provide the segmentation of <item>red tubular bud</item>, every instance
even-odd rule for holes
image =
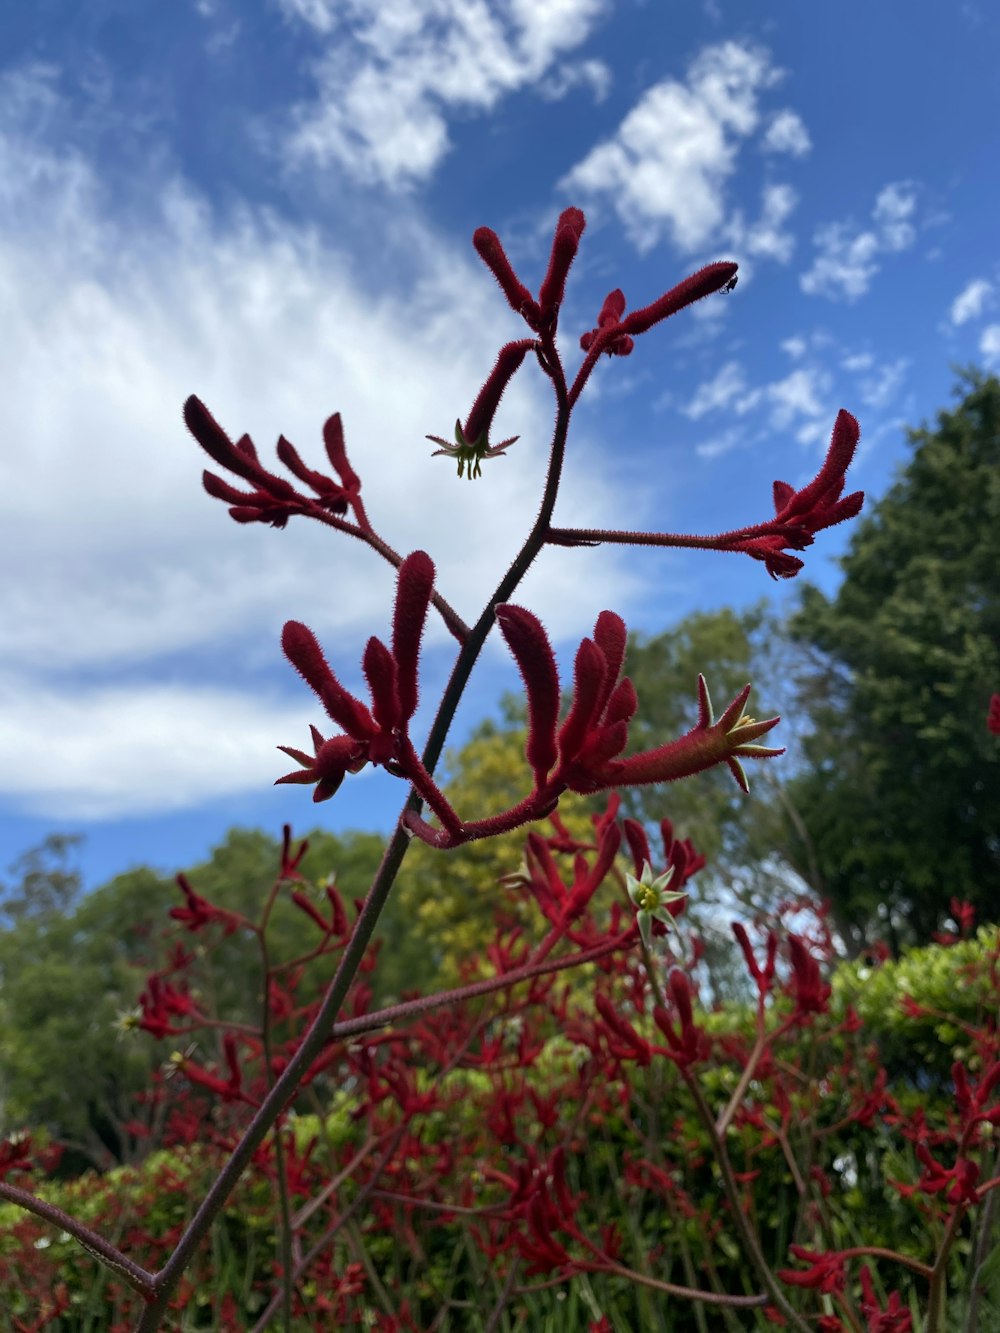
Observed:
[[[418,662],[421,640],[433,587],[435,569],[432,559],[424,552],[419,550],[410,554],[400,566],[394,611],[392,637],[392,653],[398,669],[397,684],[402,721],[407,723],[415,712],[418,701]]]
[[[473,234],[474,247],[496,278],[512,309],[519,314],[533,314],[537,321],[538,308],[527,288],[520,282],[513,270],[496,233],[487,227],[479,227]]]
[[[208,495],[232,505],[241,506],[249,506],[262,497],[258,493],[241,491],[228,483],[223,479],[206,470],[202,476],[203,487]]]
[[[290,621],[285,624],[282,634],[282,646],[288,659],[318,695],[331,718],[350,736],[359,739],[369,739],[377,728],[367,708],[341,685],[331,670],[313,633],[302,622]]]
[[[526,749],[526,757],[534,772],[536,785],[540,787],[557,759],[556,733],[560,700],[559,677],[553,652],[547,635],[539,620],[530,612],[516,605],[507,604],[496,607],[497,622],[518,666],[526,688],[529,717],[529,731]]]
[[[489,430],[503,394],[511,379],[523,362],[527,352],[534,344],[533,340],[526,339],[506,344],[500,351],[493,369],[480,391],[470,411],[463,429],[464,438],[471,445],[489,436]]]
[[[645,831],[637,821],[627,818],[623,822],[624,833],[632,856],[635,869],[635,877],[639,878],[646,863],[652,865],[651,851]]]
[[[337,475],[347,489],[357,491],[361,485],[360,479],[350,466],[347,456],[344,440],[342,421],[340,413],[334,413],[323,425],[323,435],[326,452]]]
[[[324,934],[331,934],[331,925],[326,921],[306,894],[300,891],[296,891],[291,894],[291,899],[299,909],[307,915]]]
[[[626,304],[626,299],[621,289],[615,289],[606,296],[598,318],[598,328],[603,329],[619,323],[624,312]]]
[[[377,637],[371,637],[364,651],[362,662],[363,670],[370,689],[375,721],[384,734],[390,735],[401,723],[401,713],[397,679],[397,664],[387,648]]]
[[[574,695],[570,711],[559,732],[558,741],[560,753],[563,760],[574,757],[578,753],[586,734],[598,712],[598,707],[607,668],[606,659],[592,639],[584,638],[581,643],[576,656],[574,672]]]
[[[838,414],[832,434],[831,442],[822,467],[812,482],[794,495],[794,497],[778,515],[781,520],[808,513],[834,486],[842,485],[848,466],[852,460],[860,438],[860,428],[856,419],[842,408]]]
[[[606,665],[606,673],[598,710],[603,710],[613,689],[617,683],[623,663],[627,641],[627,631],[623,620],[615,613],[605,609],[598,616],[594,630],[594,640],[605,657]]]
[[[745,927],[739,922],[733,922],[731,927],[744,955],[747,966],[751,976],[763,994],[764,978],[757,962]]]
[[[620,326],[623,333],[638,335],[696,301],[719,290],[735,276],[738,266],[730,262],[721,262],[709,265],[686,279],[647,307],[634,311],[623,319]]]
[[[564,294],[565,284],[569,269],[576,254],[585,225],[585,219],[581,209],[571,208],[564,211],[557,222],[548,269],[539,292],[540,317],[543,323],[555,319]]]
[[[191,395],[184,404],[183,415],[186,426],[201,446],[215,461],[228,470],[235,471],[249,480],[255,479],[255,475],[240,457],[233,442],[197,396]]]
[[[327,898],[331,905],[332,913],[331,929],[333,934],[340,936],[345,934],[347,930],[347,918],[343,900],[335,885],[327,884],[325,890]]]

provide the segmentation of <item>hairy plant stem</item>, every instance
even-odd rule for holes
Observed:
[[[762,1251],[757,1237],[743,1212],[738,1189],[725,1143],[716,1132],[715,1118],[706,1102],[696,1079],[688,1070],[682,1070],[682,1075],[693,1099],[698,1116],[709,1137],[714,1156],[719,1168],[724,1190],[734,1222],[746,1254],[772,1301],[797,1333],[811,1333],[809,1326],[791,1306]]]
[[[169,1301],[195,1251],[224,1206],[253,1155],[297,1091],[301,1079],[325,1045],[379,920],[408,848],[411,836],[402,823],[409,810],[419,814],[420,798],[412,789],[399,817],[350,938],[317,1015],[300,1046],[255,1113],[239,1144],[206,1194],[168,1261],[153,1279],[156,1294],[139,1319],[134,1333],[158,1333]],[[468,680],[495,619],[494,608],[509,599],[546,541],[561,477],[569,418],[565,378],[551,337],[542,340],[546,368],[555,388],[557,410],[544,491],[538,515],[522,547],[460,649],[436,713],[421,759],[428,773],[434,771]]]

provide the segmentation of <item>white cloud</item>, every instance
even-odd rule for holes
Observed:
[[[799,158],[809,153],[812,146],[809,134],[801,118],[793,111],[787,109],[778,113],[773,117],[765,134],[762,145],[765,151],[788,153]]]
[[[773,425],[780,429],[787,429],[797,417],[810,418],[815,423],[827,416],[827,408],[823,398],[829,391],[830,377],[826,372],[819,369],[802,367],[793,371],[783,379],[769,384],[765,389],[766,398],[772,406],[771,420]]]
[[[746,228],[739,213],[726,229],[728,237],[734,246],[741,247],[752,256],[769,258],[785,264],[791,259],[795,243],[794,235],[789,231],[782,229],[782,225],[793,212],[798,200],[796,192],[788,184],[773,184],[763,187],[760,217],[752,224]]]
[[[30,792],[37,806],[49,781],[52,811],[87,800],[83,756],[97,731],[88,717],[115,731],[115,762],[130,774],[142,756],[151,806],[167,808],[175,788],[205,796],[200,758],[191,757],[190,781],[177,779],[184,695],[200,728],[216,702],[273,743],[296,738],[275,732],[252,699],[264,671],[282,683],[279,630],[285,618],[307,619],[326,644],[336,669],[355,682],[364,638],[388,631],[394,572],[363,545],[302,520],[283,531],[237,525],[199,489],[206,458],[179,420],[182,400],[196,391],[233,437],[249,430],[269,466],[279,431],[293,441],[309,464],[323,468],[321,421],[339,409],[372,522],[399,551],[427,547],[438,565],[440,589],[464,617],[476,614],[535,516],[552,415],[546,383],[529,362],[504,399],[497,426],[522,438],[507,457],[487,464],[478,483],[459,481],[449,460],[432,458],[425,432],[445,434],[468,409],[494,358],[508,311],[479,261],[445,246],[414,214],[374,218],[379,256],[411,270],[384,295],[367,288],[359,256],[333,251],[316,233],[246,207],[222,218],[181,183],[143,179],[124,215],[109,213],[101,179],[82,156],[49,148],[17,130],[31,90],[0,81],[0,303],[6,342],[18,353],[0,361],[0,531],[17,560],[17,576],[0,580],[0,653],[9,686],[0,705],[0,735],[20,738],[11,754],[48,750],[53,716],[77,755],[56,782],[58,762],[31,769]],[[573,551],[552,551],[530,589],[530,602],[557,639],[590,631],[595,611],[637,595],[622,559],[606,557],[581,581]],[[616,526],[629,503],[584,434],[577,434],[557,521]],[[142,670],[145,693],[122,683],[122,672]],[[140,725],[141,699],[151,700],[151,722]],[[445,637],[432,617],[431,649]],[[239,766],[243,750],[213,762]],[[42,101],[52,92],[45,77],[36,80]],[[112,723],[114,698],[124,709]]]
[[[805,339],[800,336],[794,336],[785,340],[781,344],[781,349],[794,359],[798,359],[805,353],[807,346]]]
[[[682,411],[690,418],[696,420],[710,412],[734,405],[736,411],[741,412],[748,410],[746,380],[742,367],[734,360],[723,365],[714,378],[699,385],[690,403]]]
[[[987,363],[993,366],[1000,366],[1000,324],[991,324],[982,331],[979,344],[980,352]]]
[[[729,430],[720,435],[699,443],[695,447],[695,452],[698,457],[706,461],[711,461],[721,457],[730,452],[741,444],[741,434],[735,430]]]
[[[725,217],[725,185],[735,169],[739,144],[759,128],[759,96],[780,78],[766,50],[732,41],[705,48],[690,66],[685,82],[668,78],[648,89],[610,138],[596,146],[562,178],[560,188],[606,199],[615,209],[633,243],[645,252],[666,235],[682,250],[692,252],[703,246],[720,231]]]
[[[589,86],[599,99],[605,95],[609,76],[602,62],[592,59],[573,65],[560,59],[585,41],[608,5],[604,0],[381,0],[279,0],[288,17],[307,26],[323,45],[315,67],[318,90],[316,100],[296,106],[291,130],[281,136],[280,149],[294,164],[324,167],[334,162],[359,181],[399,190],[427,180],[449,149],[448,118],[453,112],[492,111],[505,95],[532,87],[548,98],[561,96],[577,85]]]
[[[865,405],[877,410],[881,410],[888,406],[897,395],[905,378],[908,362],[907,358],[899,358],[878,368],[875,373],[863,379],[860,386],[861,397]]]
[[[881,230],[881,240],[885,247],[892,250],[902,250],[910,247],[916,239],[916,231],[911,220],[915,211],[916,197],[912,184],[908,182],[900,182],[887,185],[878,195],[872,217]]]
[[[559,100],[575,87],[588,87],[599,104],[607,97],[612,81],[611,69],[601,60],[591,59],[578,62],[565,64],[538,84],[537,91],[545,100]]]
[[[916,230],[911,220],[916,206],[915,188],[908,181],[888,184],[879,194],[872,211],[873,228],[859,229],[849,222],[836,222],[824,225],[817,230],[814,241],[819,252],[812,266],[800,279],[800,287],[808,294],[853,301],[866,293],[880,266],[880,255],[910,248],[916,239]]]
[[[16,761],[5,765],[0,776],[0,796],[26,813],[46,815],[58,810],[60,818],[90,820],[176,811],[213,799],[266,789],[278,776],[296,767],[275,749],[277,744],[306,745],[309,723],[317,721],[315,708],[305,704],[296,708],[255,700],[234,690],[163,686],[86,688],[70,693],[9,680],[0,683],[0,708],[6,745]]]
[[[950,311],[950,319],[953,325],[959,326],[980,316],[991,302],[993,295],[993,284],[985,279],[977,279],[970,282],[953,302]]]

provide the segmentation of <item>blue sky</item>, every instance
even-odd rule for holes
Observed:
[[[87,835],[80,859],[89,885],[143,861],[171,871],[202,858],[230,825],[386,828],[402,799],[399,783],[368,771],[319,808],[303,789],[271,787],[287,764],[276,744],[302,745],[319,710],[279,653],[280,625],[291,617],[311,624],[346,684],[358,686],[364,641],[388,630],[393,574],[368,551],[300,521],[283,532],[235,525],[199,485],[205,459],[180,422],[183,399],[197,392],[234,436],[247,430],[267,455],[281,431],[318,465],[322,420],[339,409],[373,522],[397,550],[428,549],[445,595],[471,620],[535,514],[551,419],[544,379],[528,361],[506,395],[497,427],[522,439],[470,486],[424,440],[464,417],[501,344],[522,330],[470,243],[475,226],[493,226],[529,287],[539,284],[556,215],[572,203],[589,219],[561,316],[562,349],[570,368],[608,290],[621,285],[632,309],[711,259],[737,259],[741,284],[645,335],[631,358],[601,365],[576,415],[557,523],[715,532],[768,517],[773,478],[801,484],[817,470],[838,408],[854,411],[864,431],[852,483],[878,497],[907,453],[903,431],[950,403],[956,364],[1000,365],[1000,255],[997,242],[1000,13],[985,4],[640,3],[635,0],[149,0],[52,0],[0,10],[0,466],[5,575],[0,583],[0,869],[51,830]],[[565,664],[603,606],[619,610],[631,628],[655,634],[690,611],[794,595],[745,556],[614,550],[546,552],[518,597],[544,618]],[[497,645],[491,646],[456,728],[458,740],[516,679]],[[846,533],[836,529],[807,552],[805,576],[833,589]],[[436,625],[427,639],[422,694],[431,701],[451,662],[450,641]]]

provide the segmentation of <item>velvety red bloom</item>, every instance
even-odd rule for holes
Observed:
[[[633,1026],[624,1019],[605,995],[598,993],[595,997],[595,1007],[603,1020],[613,1055],[618,1059],[635,1060],[642,1067],[648,1066],[651,1062],[653,1049],[650,1043],[636,1032]]]
[[[478,227],[473,236],[473,244],[477,252],[493,273],[513,310],[536,332],[554,333],[569,269],[575,256],[586,224],[583,212],[575,207],[563,211],[557,221],[548,267],[537,301],[516,275],[495,232],[487,227]]]
[[[721,262],[708,265],[686,279],[649,305],[633,312],[623,318],[626,302],[623,292],[617,288],[605,298],[595,330],[581,336],[580,345],[583,351],[623,356],[630,354],[634,345],[634,338],[692,303],[725,287],[735,279],[738,265],[731,262]]]
[[[672,822],[665,818],[660,821],[660,830],[663,847],[662,873],[673,870],[669,886],[677,893],[706,863],[705,857],[697,851],[690,839],[675,839]],[[641,878],[644,866],[648,863],[652,868],[654,861],[644,827],[636,821],[626,818],[623,822],[623,830],[633,858],[635,878]],[[671,916],[679,916],[683,912],[685,904],[679,901],[670,905]]]
[[[805,487],[796,492],[787,482],[775,481],[773,488],[775,519],[757,527],[726,534],[724,550],[743,551],[764,563],[773,578],[793,577],[802,567],[803,561],[787,554],[788,549],[803,550],[813,543],[814,533],[856,516],[863,506],[864,494],[859,491],[842,497],[846,474],[860,438],[860,428],[856,419],[843,409],[838,414],[826,458],[816,477]]]
[[[241,1101],[256,1104],[253,1100],[243,1089],[235,1035],[227,1032],[223,1040],[223,1051],[228,1077],[224,1079],[217,1075],[213,1075],[186,1057],[177,1058],[174,1062],[188,1080],[220,1097],[224,1102]]]
[[[794,1000],[796,1015],[802,1017],[812,1014],[822,1014],[827,1012],[832,988],[823,982],[818,964],[808,951],[803,940],[795,934],[789,934],[788,939],[789,956],[792,968],[791,991]]]
[[[766,959],[763,970],[759,965],[754,954],[746,929],[740,922],[733,922],[731,927],[744,955],[751,976],[757,986],[760,999],[763,1000],[771,991],[775,974],[778,939],[774,931],[768,931],[766,946]]]
[[[315,753],[310,754],[288,746],[277,747],[299,762],[301,769],[277,779],[278,783],[315,784],[314,801],[326,800],[336,792],[347,773],[360,771],[367,763],[380,764],[397,775],[405,775],[411,762],[407,728],[418,703],[417,666],[419,647],[432,590],[434,574],[433,562],[423,551],[414,552],[403,561],[399,569],[391,651],[375,636],[368,641],[362,663],[371,693],[371,709],[346,690],[333,673],[312,631],[299,621],[286,622],[281,641],[287,657],[319,697],[331,719],[346,733],[326,741],[316,727],[311,727]]]
[[[870,1271],[866,1264],[861,1270],[860,1279],[863,1296],[861,1303],[861,1311],[867,1322],[867,1333],[912,1333],[912,1314],[903,1308],[901,1295],[897,1291],[890,1294],[888,1303],[884,1310],[875,1293],[874,1285]]]
[[[314,493],[311,497],[298,492],[292,484],[263,468],[250,435],[244,435],[234,444],[197,397],[192,395],[184,405],[184,423],[207,453],[226,470],[251,483],[253,491],[242,491],[210,472],[203,472],[203,485],[208,494],[231,505],[230,516],[240,523],[264,522],[281,529],[292,514],[318,510],[335,515],[344,515],[349,505],[357,509],[359,503],[360,481],[349,465],[344,447],[342,424],[338,413],[327,420],[323,431],[327,454],[340,482],[307,467],[292,444],[284,436],[279,437],[276,454],[293,475]]]
[[[890,1181],[903,1197],[909,1197],[918,1192],[928,1194],[944,1193],[948,1201],[953,1204],[963,1203],[969,1205],[977,1203],[980,1197],[976,1187],[980,1173],[978,1165],[967,1158],[959,1157],[952,1168],[947,1168],[934,1158],[926,1144],[917,1142],[913,1148],[924,1169],[915,1185],[908,1185],[894,1180]]]
[[[521,870],[500,881],[513,888],[527,888],[548,920],[559,930],[565,930],[583,915],[596,891],[604,881],[613,863],[621,842],[621,834],[615,824],[610,824],[603,831],[597,854],[592,864],[579,852],[574,859],[572,884],[567,885],[560,872],[546,839],[536,832],[529,833],[526,840],[524,860]]]
[[[176,988],[159,975],[154,973],[148,977],[146,987],[140,995],[138,1003],[142,1013],[138,1026],[157,1038],[176,1035],[189,1029],[176,1029],[171,1020],[176,1017],[187,1017],[199,1023],[205,1020],[190,995]]]
[[[459,418],[456,422],[454,443],[433,435],[425,437],[441,446],[432,456],[444,455],[456,458],[459,478],[468,469],[467,476],[471,480],[481,476],[481,461],[505,455],[506,451],[519,437],[510,437],[495,445],[489,444],[489,432],[503,393],[522,363],[528,351],[535,345],[531,338],[507,344],[501,349],[494,367],[475,400],[464,425]]]
[[[1000,735],[1000,693],[994,693],[991,697],[987,715],[987,728],[993,734]]]
[[[619,760],[628,740],[628,725],[638,703],[630,678],[620,677],[627,637],[624,621],[611,611],[600,612],[592,637],[583,640],[576,656],[573,699],[568,716],[557,731],[560,689],[554,655],[546,633],[537,618],[526,609],[509,604],[496,607],[497,621],[524,678],[529,710],[529,734],[526,756],[535,773],[536,788],[588,793],[607,788],[675,780],[726,761],[743,788],[747,788],[739,757],[762,758],[782,753],[781,749],[767,749],[753,743],[777,724],[778,717],[760,723],[742,715],[751,686],[745,687],[716,722],[705,680],[699,676],[699,718],[695,727],[680,740]]]
[[[710,1037],[694,1022],[690,982],[686,974],[678,968],[673,968],[668,979],[668,987],[679,1023],[679,1031],[675,1026],[670,1014],[658,1004],[653,1010],[654,1021],[667,1040],[667,1048],[659,1048],[683,1070],[707,1058],[711,1050]]]
[[[843,1291],[846,1283],[845,1258],[836,1251],[822,1254],[793,1243],[789,1250],[800,1261],[810,1264],[807,1270],[777,1270],[777,1276],[788,1284],[816,1289],[825,1294],[830,1294]]]
[[[185,896],[186,906],[170,908],[168,916],[184,924],[189,931],[195,932],[212,923],[221,924],[226,935],[231,935],[242,925],[248,924],[241,915],[216,906],[197,894],[184,874],[180,872],[176,877],[176,882]]]

